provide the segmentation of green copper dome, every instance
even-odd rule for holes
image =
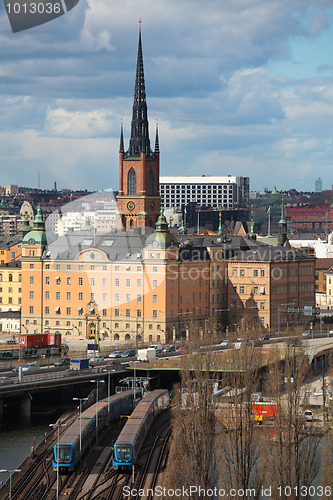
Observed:
[[[47,244],[54,241],[54,236],[46,232],[45,227],[45,223],[43,214],[40,206],[38,206],[37,211],[31,231],[27,232],[22,240],[22,244],[26,245],[30,245],[47,246]]]
[[[160,214],[156,223],[156,229],[154,233],[153,233],[147,238],[145,246],[148,247],[155,247],[166,248],[172,246],[178,246],[178,242],[176,237],[169,232],[168,224],[165,217],[163,212],[163,208],[161,206]]]

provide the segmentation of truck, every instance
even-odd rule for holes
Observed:
[[[138,353],[137,358],[138,361],[146,361],[155,360],[156,358],[156,349],[152,348],[148,348],[144,349],[138,349]]]
[[[89,359],[87,358],[83,358],[79,359],[71,359],[70,362],[70,369],[73,370],[81,370],[88,369],[89,367]]]

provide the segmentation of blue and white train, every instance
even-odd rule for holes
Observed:
[[[98,419],[98,432],[100,432],[112,421],[124,414],[128,414],[134,409],[134,398],[133,389],[112,395],[109,400],[107,398],[102,400],[97,403],[97,411],[95,403],[82,413],[81,417],[77,418],[65,431],[59,438],[59,449],[57,443],[53,449],[53,457],[52,464],[54,469],[59,469],[65,471],[74,471],[75,467],[80,461],[80,431],[81,433],[81,457],[82,457],[96,436],[96,416]],[[136,392],[136,398],[141,398],[141,389]]]
[[[159,389],[148,393],[139,403],[127,421],[120,434],[114,446],[113,466],[119,468],[126,468],[134,466],[136,462],[142,445],[152,423],[157,416],[169,405],[170,401],[169,391]]]

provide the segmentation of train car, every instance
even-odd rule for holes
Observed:
[[[135,465],[141,448],[151,425],[154,420],[168,405],[170,401],[169,392],[166,390],[154,390],[146,395],[137,406],[131,415],[120,434],[114,446],[113,466],[119,469],[131,467]]]
[[[96,417],[98,420],[98,429],[100,433],[109,423],[117,418],[121,415],[130,413],[134,407],[134,397],[132,389],[111,396],[109,400],[106,398],[91,406],[86,410],[65,431],[59,438],[59,449],[57,443],[53,449],[53,461],[52,459],[53,470],[58,468],[64,471],[73,471],[80,460],[80,456],[82,457],[96,436]],[[141,398],[141,390],[136,392],[136,398]],[[80,431],[81,433],[81,456],[80,453]]]

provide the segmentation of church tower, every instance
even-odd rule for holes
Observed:
[[[159,147],[158,128],[156,127],[155,147],[153,152],[150,146],[149,129],[145,88],[141,34],[141,21],[140,23],[138,49],[136,75],[133,108],[131,126],[131,135],[128,150],[124,151],[123,127],[121,126],[119,157],[119,184],[118,207],[119,222],[126,231],[133,229],[150,227],[154,228],[160,211],[159,179]]]

